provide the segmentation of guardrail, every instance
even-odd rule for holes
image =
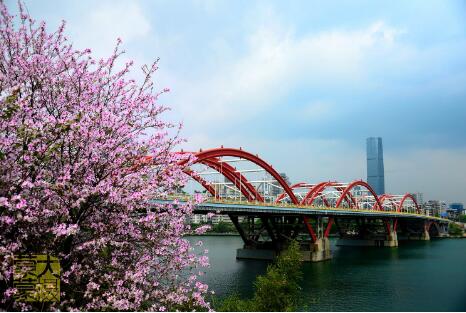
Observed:
[[[240,205],[268,207],[285,208],[316,210],[328,211],[331,210],[345,212],[355,212],[378,213],[382,215],[385,214],[390,215],[397,214],[399,215],[424,217],[443,221],[448,222],[452,222],[452,221],[441,217],[417,213],[418,212],[393,211],[384,211],[368,209],[340,207],[312,206],[298,205],[285,202],[278,202],[280,203],[272,202],[248,201],[236,201],[223,199],[211,198],[206,198],[202,203],[215,204]],[[191,202],[195,200],[192,196],[180,195],[169,195],[160,200],[176,200],[186,202]]]

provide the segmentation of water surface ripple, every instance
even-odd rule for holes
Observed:
[[[336,247],[332,239],[333,259],[327,262],[303,264],[304,278],[300,309],[307,311],[466,311],[466,239],[440,239],[427,242],[402,242],[398,248],[357,247]],[[268,262],[251,260],[235,260],[236,249],[243,246],[240,237],[232,236],[203,236],[190,238],[194,241],[202,240],[208,250],[211,265],[203,279],[220,297],[236,292],[246,297],[252,296],[253,282],[256,276],[265,272]]]

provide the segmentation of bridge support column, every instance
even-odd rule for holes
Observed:
[[[397,228],[398,219],[394,219],[392,220],[386,220],[384,221],[386,228],[387,234],[386,239],[384,242],[384,246],[389,247],[398,247]]]
[[[361,219],[354,222],[349,222],[350,227],[346,226],[347,230],[340,230],[341,237],[336,244],[339,246],[368,246],[391,247],[398,247],[397,224],[397,219],[386,219],[382,221],[378,220],[371,220]],[[384,228],[384,232],[380,231]]]
[[[417,232],[413,232],[408,234],[408,236],[409,240],[424,241],[430,241],[431,237],[429,231],[431,224],[431,222],[429,221],[423,221],[421,225],[419,226],[417,226]],[[419,230],[420,228],[420,232]]]
[[[424,222],[424,225],[423,230],[420,236],[420,240],[423,241],[429,241],[430,239],[430,235],[429,231],[431,224],[431,222]]]
[[[317,217],[316,222],[316,231],[312,226],[307,217],[305,217],[304,222],[312,240],[308,245],[304,246],[304,251],[302,251],[302,257],[304,261],[318,262],[328,260],[332,258],[330,243],[328,237],[331,227],[333,223],[333,218],[329,218],[326,227],[324,228],[323,217]],[[309,250],[306,249],[309,248]]]
[[[250,215],[240,224],[237,216],[230,214],[230,218],[237,229],[242,238],[244,243],[243,248],[237,249],[236,257],[239,259],[254,259],[271,260],[277,257],[288,245],[290,241],[295,239],[298,235],[303,226],[301,220],[297,217],[276,217],[264,215]]]
[[[430,239],[430,235],[428,231],[429,230],[424,230],[421,234],[419,240],[424,241],[429,241]]]

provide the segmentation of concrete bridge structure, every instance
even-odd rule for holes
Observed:
[[[451,221],[431,215],[420,208],[411,194],[396,195],[388,194],[378,196],[366,182],[358,180],[348,183],[342,183],[331,181],[312,183],[300,182],[292,185],[270,165],[258,156],[240,149],[226,148],[222,147],[193,153],[181,152],[193,154],[195,158],[184,158],[180,163],[185,166],[184,171],[209,195],[202,203],[194,205],[194,214],[206,214],[211,213],[228,215],[244,242],[243,248],[237,251],[237,258],[272,259],[284,249],[291,240],[298,240],[301,245],[303,261],[321,261],[330,259],[332,254],[329,241],[331,231],[339,237],[337,245],[390,247],[395,248],[404,240],[429,240],[434,237],[448,236],[448,226]],[[173,205],[187,200],[180,196],[154,200],[160,204]],[[233,164],[244,161],[253,164],[258,170],[240,169]],[[269,179],[255,179],[247,176],[249,173],[263,173]],[[208,168],[211,172],[194,169],[198,165]],[[221,180],[206,178],[212,174],[220,175]]]
[[[244,243],[244,247],[237,250],[237,258],[264,259],[272,259],[284,249],[291,240],[298,240],[301,244],[303,260],[316,262],[330,259],[332,254],[330,249],[329,236],[333,224],[338,238],[337,245],[352,246],[361,246],[396,247],[404,240],[429,240],[434,237],[447,237],[449,220],[417,213],[358,210],[346,208],[339,208],[268,204],[264,203],[236,203],[232,201],[212,201],[208,200],[194,206],[194,214],[206,214],[210,213],[228,215],[235,226]],[[173,205],[173,200],[169,199],[162,200],[158,199],[156,203]],[[175,203],[183,205],[184,201],[177,200]]]

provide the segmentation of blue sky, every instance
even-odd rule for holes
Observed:
[[[426,199],[442,199],[448,201],[466,201],[466,4],[462,1],[199,1],[44,1],[26,1],[27,9],[38,19],[44,19],[52,29],[64,18],[67,22],[67,33],[78,48],[91,48],[96,56],[107,56],[111,51],[117,37],[122,37],[127,58],[135,60],[138,66],[160,57],[160,70],[154,79],[159,87],[170,87],[171,91],[161,101],[173,109],[165,118],[184,122],[183,136],[189,140],[185,148],[195,149],[221,146],[242,147],[260,155],[294,180],[320,181],[337,179],[343,181],[365,178],[365,137],[382,136],[384,141],[387,193],[423,192]],[[7,1],[12,8],[17,1]]]

